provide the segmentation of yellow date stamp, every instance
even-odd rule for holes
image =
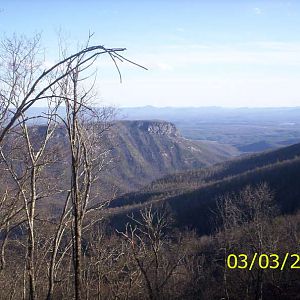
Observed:
[[[251,256],[242,253],[240,254],[229,254],[226,258],[226,266],[230,269],[246,269],[251,271],[255,267],[262,269],[278,269],[282,271],[286,268],[293,269],[300,269],[300,254],[290,253],[286,253],[281,256],[277,254],[272,253],[268,254],[263,254],[265,253],[260,254],[256,252]]]

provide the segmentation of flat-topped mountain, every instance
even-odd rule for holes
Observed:
[[[123,190],[131,190],[136,189],[154,180],[167,174],[182,171],[208,166],[228,159],[239,154],[237,150],[231,146],[209,141],[194,141],[183,138],[173,123],[162,121],[147,121],[138,120],[134,121],[121,121],[115,123],[108,137],[113,149],[112,154],[115,161],[113,169],[108,172],[106,179],[115,184]]]

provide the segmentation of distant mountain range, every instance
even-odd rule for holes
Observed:
[[[227,124],[233,121],[238,122],[250,122],[259,121],[272,122],[276,120],[280,123],[288,123],[289,126],[294,122],[298,123],[300,115],[300,107],[277,107],[255,108],[242,107],[238,108],[217,107],[213,106],[209,107],[164,107],[144,106],[140,107],[124,107],[119,109],[119,114],[120,118],[131,119],[129,120],[140,119],[156,119],[169,120],[176,123],[178,122],[187,121],[187,115],[190,119],[204,122],[213,121],[213,123],[225,123],[224,116],[227,120]]]

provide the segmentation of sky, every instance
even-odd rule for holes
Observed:
[[[98,71],[96,86],[99,102],[120,107],[152,105],[153,106],[196,106],[253,107],[300,106],[300,1],[262,1],[172,0],[149,1],[143,0],[104,1],[54,0],[0,0],[0,37],[10,36],[14,33],[32,36],[36,33],[41,33],[46,57],[46,63],[50,64],[57,59],[58,32],[62,32],[71,50],[76,51],[78,45],[85,42],[90,31],[94,33],[92,43],[112,47],[124,47],[128,50],[123,54],[128,58],[148,68],[148,72],[127,63],[120,64],[123,80],[121,84],[112,62],[105,58],[98,60],[95,66]]]

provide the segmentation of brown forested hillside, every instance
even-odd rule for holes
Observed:
[[[300,187],[299,183],[300,167],[300,144],[297,144],[277,150],[250,156],[215,165],[211,167],[170,175],[153,182],[138,192],[128,194],[120,197],[111,203],[111,207],[116,211],[116,220],[123,219],[122,215],[130,213],[131,210],[135,211],[152,203],[167,205],[174,212],[177,225],[183,227],[188,226],[196,229],[201,233],[211,233],[215,228],[215,218],[216,204],[220,197],[227,194],[235,193],[241,189],[248,185],[256,185],[263,182],[267,183],[273,191],[275,199],[282,213],[292,213],[297,211],[300,207]]]

